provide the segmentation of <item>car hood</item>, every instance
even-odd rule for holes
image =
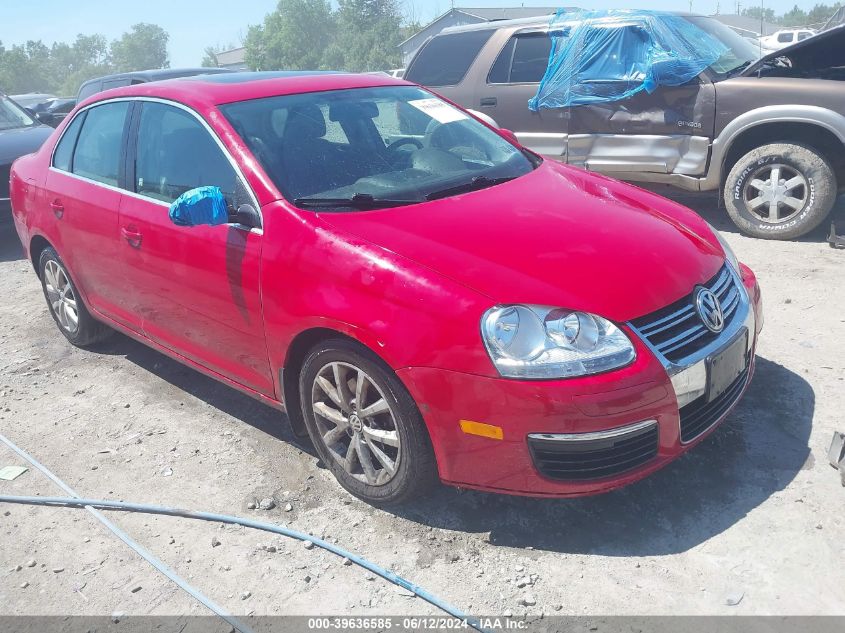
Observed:
[[[698,215],[662,197],[604,177],[547,161],[533,172],[510,182],[474,192],[421,204],[376,211],[319,214],[330,225],[412,260],[485,295],[497,303],[535,303],[588,311],[620,322],[646,314],[688,295],[695,285],[711,278],[725,262],[722,250],[707,224]]]
[[[834,67],[845,66],[845,25],[840,25],[763,56],[756,62],[748,67],[741,75],[748,76],[756,74],[758,70],[774,60],[781,58],[789,58],[793,68],[807,71],[816,70],[822,70]]]
[[[37,127],[17,128],[6,130],[0,130],[0,164],[7,164],[21,156],[37,151],[54,130],[48,126],[35,126]]]

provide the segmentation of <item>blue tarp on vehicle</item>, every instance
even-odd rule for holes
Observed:
[[[677,86],[689,82],[729,50],[723,43],[681,16],[664,12],[633,10],[572,11],[560,10],[551,19],[549,31],[552,43],[548,66],[535,97],[529,100],[529,109],[555,108],[625,99],[641,91],[653,92],[658,86]]]

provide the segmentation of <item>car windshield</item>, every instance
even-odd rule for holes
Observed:
[[[406,205],[492,186],[530,172],[540,162],[534,156],[516,147],[475,119],[417,86],[390,86],[309,93],[272,97],[223,105],[220,109],[253,153],[284,196],[302,208],[346,210]]]
[[[719,75],[727,75],[737,70],[745,67],[759,58],[760,54],[759,48],[725,25],[714,18],[697,16],[691,16],[686,19],[720,41],[724,45],[728,48],[728,51],[709,67],[714,72]]]
[[[8,98],[4,96],[0,95],[0,130],[6,130],[34,126],[38,124],[26,111]]]

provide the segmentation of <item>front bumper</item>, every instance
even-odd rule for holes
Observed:
[[[632,483],[663,467],[698,443],[716,428],[742,396],[753,375],[756,340],[763,323],[759,288],[752,271],[742,266],[741,281],[747,295],[743,313],[737,315],[736,325],[688,366],[671,367],[631,330],[627,330],[638,352],[634,364],[609,373],[574,379],[547,381],[524,381],[471,375],[434,368],[408,367],[397,372],[418,404],[428,428],[437,458],[441,480],[451,485],[496,492],[534,496],[566,497],[600,493]],[[686,389],[692,389],[705,357],[728,347],[743,327],[747,330],[748,367],[719,401],[703,404],[699,398],[678,408]],[[633,456],[630,469],[604,476],[560,479],[561,467],[554,464],[556,448],[580,440],[593,443],[583,445],[591,451],[603,449],[601,466],[613,461],[612,453]],[[502,439],[465,434],[460,428],[463,419],[501,427]],[[693,415],[698,425],[695,436],[682,442],[681,411],[689,421]]]

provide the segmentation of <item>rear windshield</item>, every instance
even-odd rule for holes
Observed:
[[[38,122],[33,119],[26,111],[11,100],[4,96],[0,95],[0,130],[5,130],[17,128],[37,126]]]
[[[285,197],[299,207],[344,210],[359,208],[417,203],[495,185],[530,172],[539,160],[511,144],[495,132],[460,109],[415,86],[388,86],[278,96],[223,105],[220,109]],[[403,121],[412,111],[415,115],[415,133],[404,131]]]
[[[405,74],[405,79],[426,86],[444,86],[455,85],[461,82],[481,49],[493,33],[492,29],[474,31],[437,36],[430,40],[415,57]]]

